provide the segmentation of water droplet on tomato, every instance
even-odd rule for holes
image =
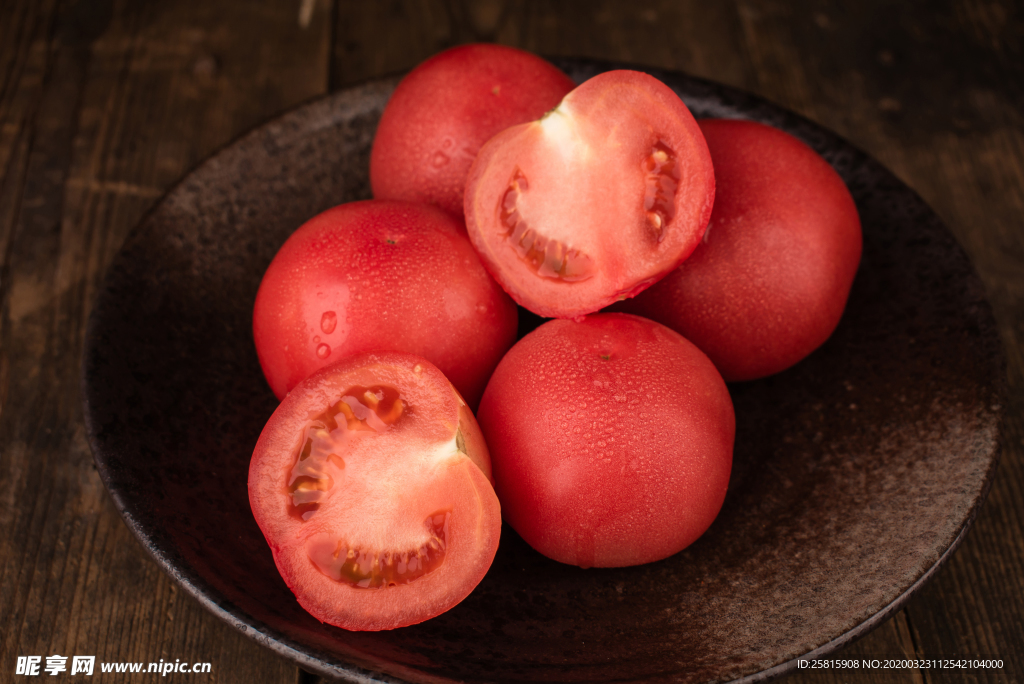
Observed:
[[[333,333],[337,325],[337,314],[333,311],[327,311],[321,316],[320,327],[324,334],[329,334]]]
[[[331,349],[329,345],[325,344],[319,344],[316,350],[316,355],[321,359],[326,359],[331,353]]]

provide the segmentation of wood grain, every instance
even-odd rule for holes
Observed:
[[[96,474],[85,438],[78,387],[78,364],[89,307],[107,264],[131,228],[166,189],[204,157],[265,118],[326,91],[330,34],[329,7],[320,7],[305,30],[297,25],[297,8],[286,2],[261,6],[239,3],[27,2],[4,8],[2,65],[0,163],[0,245],[3,249],[0,374],[0,476],[5,484],[0,516],[3,532],[0,555],[0,661],[7,676],[19,655],[95,655],[98,661],[156,662],[161,659],[210,662],[225,681],[290,681],[297,668],[213,618],[160,571],[126,530]],[[112,681],[131,679],[126,675],[102,675]]]
[[[976,524],[951,562],[893,618],[839,656],[1001,657],[1006,667],[995,671],[882,670],[799,671],[792,681],[830,683],[1024,682],[1024,164],[1024,18],[1020,4],[996,0],[908,0],[902,3],[783,0],[589,0],[389,0],[382,2],[280,0],[203,2],[199,0],[7,0],[0,7],[0,483],[0,680],[8,676],[18,655],[96,655],[98,660],[152,662],[161,658],[212,662],[214,681],[310,681],[297,668],[217,621],[159,571],[123,525],[93,467],[84,433],[78,388],[78,365],[89,308],[107,266],[126,236],[156,199],[198,162],[252,126],[311,97],[374,77],[406,70],[443,48],[470,41],[497,41],[548,55],[583,56],[685,71],[757,93],[833,129],[883,162],[932,206],[968,251],[986,287],[1007,351],[1008,388],[1001,469]],[[104,681],[132,681],[127,675],[104,675]]]

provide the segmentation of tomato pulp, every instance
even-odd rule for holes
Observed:
[[[249,471],[249,496],[253,513],[268,542],[281,575],[302,606],[317,619],[350,630],[383,630],[414,624],[444,612],[465,598],[486,574],[497,549],[501,524],[500,506],[491,485],[489,453],[471,412],[439,370],[421,357],[393,352],[354,356],[319,371],[297,386],[283,401],[268,422],[256,445]]]
[[[518,342],[499,364],[484,394],[477,417],[491,450],[495,484],[506,521],[535,549],[554,560],[586,567],[618,567],[652,562],[674,554],[692,543],[709,527],[723,504],[731,469],[735,419],[726,384],[706,356],[678,334],[653,321],[625,314],[596,314],[579,322],[558,319],[544,324]]]
[[[641,291],[675,268],[698,244],[710,215],[714,197],[714,174],[704,137],[686,106],[673,91],[652,76],[629,70],[602,73],[576,88],[540,120],[506,129],[485,144],[474,162],[467,181],[464,203],[467,230],[486,267],[517,302],[541,316],[567,318],[582,316]]]
[[[459,217],[463,214],[463,191],[470,166],[481,146],[491,137],[507,127],[536,119],[555,106],[576,85],[564,73],[542,58],[518,49],[494,44],[477,44],[454,47],[430,58],[415,68],[400,82],[386,106],[375,136],[370,158],[370,179],[374,196],[383,199],[401,199],[433,204]]]
[[[700,124],[714,161],[717,191],[711,222],[701,244],[678,269],[644,293],[614,308],[650,317],[680,332],[709,355],[727,381],[750,380],[782,371],[806,357],[830,336],[842,316],[860,259],[862,247],[861,227],[855,203],[839,174],[809,146],[784,132],[756,122],[733,120],[702,120]]]
[[[518,316],[515,305],[485,271],[457,219],[433,207],[406,202],[373,200],[341,205],[318,215],[299,228],[283,245],[265,273],[256,298],[253,317],[254,338],[261,366],[272,389],[279,399],[309,374],[350,354],[378,350],[395,350],[421,355],[439,367],[474,408],[493,369],[515,339]]]

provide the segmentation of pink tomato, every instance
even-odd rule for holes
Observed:
[[[723,504],[731,469],[735,422],[731,400],[723,379],[704,354],[678,334],[653,321],[625,314],[596,314],[579,322],[558,319],[544,324],[518,342],[501,361],[485,391],[477,417],[490,449],[495,486],[505,520],[535,549],[554,560],[586,567],[619,567],[657,561],[690,545],[710,526]]]
[[[264,275],[255,302],[253,318],[254,339],[262,368],[270,386],[279,398],[314,371],[359,351],[400,351],[420,355],[438,366],[474,408],[494,367],[516,338],[517,308],[483,269],[459,221],[434,207],[404,202],[371,200],[341,205],[318,215],[299,228],[280,249]]]
[[[844,309],[861,256],[862,238],[858,212],[846,186],[834,169],[807,145],[787,133],[759,123],[737,120],[704,120],[699,122],[714,163],[717,193],[711,220],[703,240],[689,259],[662,281],[615,309],[650,317],[680,332],[709,355],[727,381],[748,380],[770,375],[794,365],[822,344],[836,327]]]

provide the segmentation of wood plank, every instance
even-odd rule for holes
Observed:
[[[0,661],[12,665],[18,655],[95,655],[98,661],[211,661],[217,681],[295,681],[298,668],[217,620],[162,573],[126,529],[95,471],[85,437],[78,388],[78,365],[89,307],[105,268],[128,232],[164,190],[207,155],[260,121],[327,90],[330,28],[328,3],[315,4],[306,27],[298,25],[298,3],[203,2],[192,0],[158,3],[68,1],[58,4],[22,3],[3,8],[0,91],[2,183],[0,187],[0,246],[4,246],[0,285],[0,475],[6,484],[0,508]],[[130,676],[104,675],[116,682]]]
[[[462,23],[453,20],[452,6],[442,0],[398,0],[384,3],[336,2],[334,22],[335,29],[331,65],[330,88],[335,90],[373,78],[406,71],[433,54],[458,43],[471,41],[472,37],[458,30]]]

